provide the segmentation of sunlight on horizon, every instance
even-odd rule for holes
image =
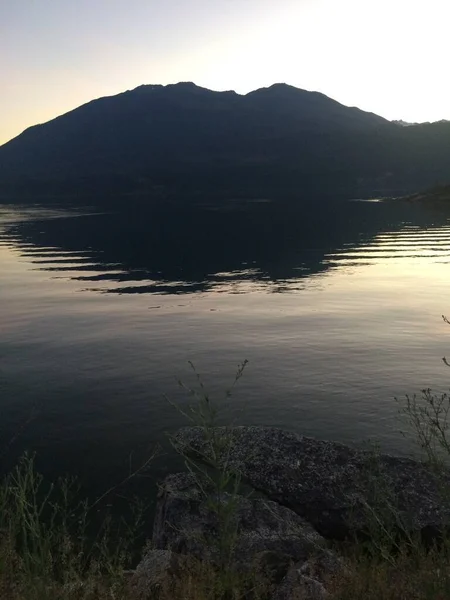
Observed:
[[[322,92],[340,102],[379,114],[387,118],[418,122],[450,119],[450,84],[446,78],[447,34],[450,6],[442,0],[431,0],[427,3],[399,0],[364,3],[356,0],[282,0],[276,5],[268,0],[218,0],[213,4],[203,0],[168,0],[163,6],[153,1],[131,0],[124,6],[102,0],[80,0],[76,7],[64,0],[56,6],[49,0],[38,3],[21,1],[0,10],[0,68],[2,72],[0,143],[4,143],[31,125],[47,121],[97,97],[116,94],[143,84],[166,84],[186,80],[216,90],[234,89],[240,94],[281,81],[301,88]]]

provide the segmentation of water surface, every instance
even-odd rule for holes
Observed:
[[[450,219],[442,210],[406,204],[350,202],[312,203],[293,209],[262,202],[257,204],[233,203],[225,209],[206,203],[199,208],[147,206],[130,202],[112,209],[4,205],[0,207],[0,364],[1,440],[6,440],[17,433],[35,405],[40,412],[14,445],[16,453],[26,447],[36,450],[43,469],[52,474],[62,471],[76,472],[95,494],[127,468],[130,452],[139,457],[184,422],[162,395],[185,404],[185,397],[175,382],[178,376],[187,384],[195,383],[186,361],[193,361],[223,408],[223,421],[284,427],[308,435],[354,443],[377,438],[386,450],[406,452],[394,398],[426,388],[448,389],[449,374],[440,358],[450,354],[450,328],[442,322],[441,315],[449,312]],[[224,403],[224,393],[238,364],[246,358],[250,362],[231,400]],[[172,465],[172,456],[165,455],[152,467],[151,478],[162,476]]]

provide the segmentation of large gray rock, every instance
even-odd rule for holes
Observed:
[[[153,600],[160,598],[181,597],[176,595],[182,589],[187,592],[186,585],[195,585],[195,581],[200,581],[205,578],[205,568],[191,556],[177,554],[170,551],[152,548],[148,550],[129,579],[127,589],[129,596],[135,600]]]
[[[301,574],[298,568],[292,567],[282,582],[276,589],[270,600],[326,600],[328,596],[325,586],[317,580]]]
[[[438,481],[435,475],[422,464],[413,460],[382,454],[376,456],[373,452],[357,450],[342,444],[317,440],[274,428],[250,427],[236,427],[231,429],[217,428],[213,433],[221,442],[223,459],[226,455],[229,467],[238,471],[256,489],[266,494],[268,498],[291,509],[302,516],[327,538],[341,539],[352,532],[370,532],[374,516],[389,519],[409,531],[415,531],[433,539],[450,521],[449,495],[442,494],[443,487],[450,491],[450,477],[447,473]],[[204,459],[210,454],[209,442],[205,441],[202,428],[182,428],[174,437],[179,450]]]
[[[228,554],[226,548],[231,548],[230,559],[233,568],[240,572],[254,572],[257,566],[266,565],[265,570],[273,569],[276,573],[272,579],[281,580],[292,563],[304,562],[314,554],[320,554],[327,542],[302,518],[287,508],[265,499],[223,494],[220,501],[221,510],[226,511],[230,509],[229,525],[224,532],[217,515],[217,511],[211,509],[211,501],[217,500],[210,489],[205,493],[205,483],[202,491],[191,474],[182,473],[168,476],[160,488],[157,503],[153,534],[153,544],[155,548],[173,551],[178,554],[185,554],[223,567],[223,557]]]
[[[293,565],[287,556],[268,551],[258,555],[254,571],[251,575],[252,579],[241,580],[243,597],[248,599],[266,597],[272,600],[325,600],[328,596],[326,589],[326,581],[329,576],[334,574],[336,568],[341,569],[343,563],[331,552],[327,551],[312,560]],[[208,590],[213,589],[213,583],[218,576],[211,568],[191,556],[177,554],[169,550],[149,549],[128,581],[127,590],[130,597],[136,600],[154,600],[158,598],[209,597]],[[263,596],[251,593],[254,587],[265,592]],[[245,582],[250,583],[249,591],[245,593]],[[265,569],[261,574],[259,568]]]
[[[325,600],[329,595],[326,588],[327,584],[331,578],[345,571],[345,566],[342,560],[337,557],[332,551],[324,551],[320,555],[313,557],[306,562],[291,566],[286,575],[276,588],[270,600]]]

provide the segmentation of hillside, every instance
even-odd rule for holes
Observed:
[[[95,100],[47,123],[30,128],[0,148],[0,192],[10,194],[25,192],[51,193],[95,191],[140,192],[159,194],[209,192],[228,194],[297,194],[301,191],[362,194],[406,192],[450,180],[450,123],[440,123],[409,127],[400,127],[376,115],[344,106],[320,93],[304,91],[284,84],[278,84],[243,95],[232,92],[213,92],[188,82],[167,86],[145,85],[118,95]]]
[[[446,204],[450,204],[450,185],[441,185],[443,186],[438,186],[407,196],[403,199],[414,202],[420,202]]]

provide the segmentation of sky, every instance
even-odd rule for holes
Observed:
[[[450,20],[450,0],[0,0],[0,145],[34,124],[45,122],[95,98],[116,94],[143,84],[165,84],[187,81],[215,90],[233,90],[243,93],[281,81],[304,89],[319,91],[349,106],[356,106],[388,118],[417,122],[450,119],[450,94],[448,24]]]

